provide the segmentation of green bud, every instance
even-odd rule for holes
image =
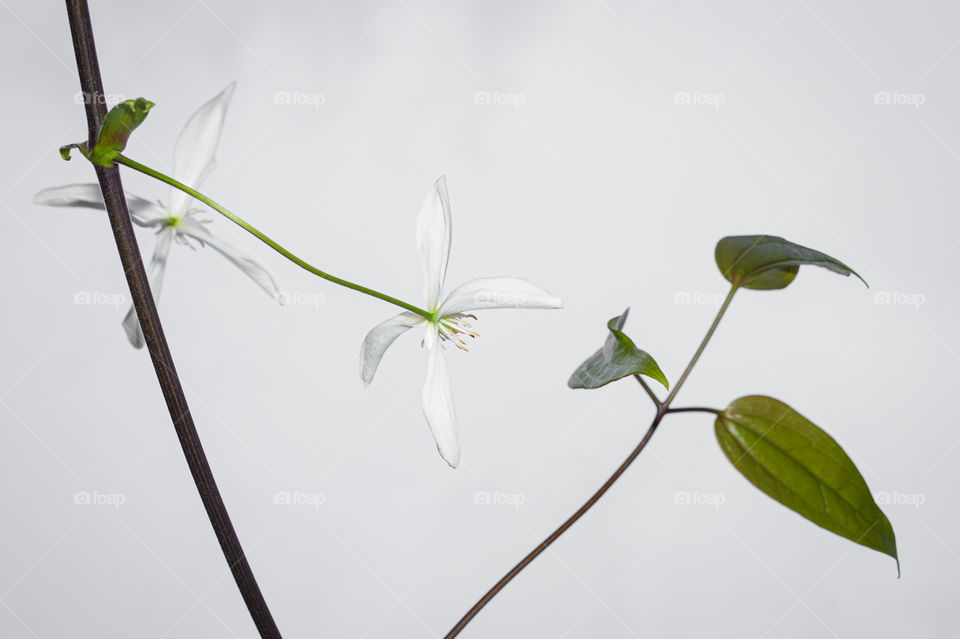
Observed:
[[[105,118],[94,147],[86,156],[92,163],[104,166],[113,166],[113,159],[118,154],[123,151],[133,130],[143,122],[154,103],[141,97],[134,100],[127,100],[117,105],[110,110]],[[66,152],[61,148],[61,154],[68,160],[69,148]]]

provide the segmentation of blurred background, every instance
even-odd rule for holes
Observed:
[[[564,311],[484,311],[473,350],[448,357],[462,432],[463,464],[454,472],[440,460],[419,408],[425,358],[413,333],[397,340],[369,389],[358,380],[358,350],[365,332],[396,309],[309,276],[210,212],[211,228],[269,267],[290,302],[281,308],[213,250],[173,246],[160,306],[161,316],[210,460],[241,539],[280,627],[288,637],[442,637],[489,586],[584,501],[632,449],[653,416],[649,400],[632,381],[589,392],[566,389],[568,375],[604,341],[606,321],[631,306],[627,332],[676,381],[728,288],[713,262],[714,243],[723,235],[768,233],[822,250],[857,268],[871,287],[809,266],[786,291],[741,293],[675,405],[723,406],[743,394],[779,397],[833,435],[854,459],[896,529],[903,571],[898,581],[894,560],[824,531],[770,500],[740,477],[720,452],[707,414],[674,415],[601,503],[492,602],[462,637],[956,637],[960,631],[960,524],[955,501],[960,449],[956,415],[958,225],[960,8],[952,2],[478,2],[282,2],[240,5],[222,0],[91,3],[106,93],[113,101],[143,95],[158,103],[127,149],[129,156],[168,171],[179,128],[198,106],[237,80],[215,170],[202,189],[292,250],[332,272],[418,303],[423,294],[413,232],[417,207],[437,175],[447,175],[455,223],[447,288],[474,276],[523,276],[564,297]],[[7,637],[251,637],[255,634],[192,484],[146,352],[132,349],[119,325],[130,300],[106,217],[94,210],[36,207],[32,196],[42,188],[94,179],[85,161],[61,162],[56,147],[87,135],[66,15],[62,4],[5,0],[0,8],[6,151],[0,158],[0,263],[5,272],[0,377],[0,489],[7,524],[0,528],[0,635]],[[125,186],[143,197],[167,200],[167,188],[124,169]],[[155,237],[140,229],[141,250],[149,256]]]

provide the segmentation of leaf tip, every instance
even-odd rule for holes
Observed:
[[[627,307],[622,314],[618,316],[611,319],[608,323],[608,329],[612,331],[622,331],[628,317],[630,311],[630,307]]]

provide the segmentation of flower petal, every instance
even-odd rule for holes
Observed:
[[[417,245],[420,256],[425,285],[425,290],[428,310],[434,310],[439,302],[445,277],[451,242],[451,216],[445,176],[441,176],[435,183],[421,205],[417,222]]]
[[[80,207],[104,210],[105,208],[100,187],[94,182],[84,184],[73,184],[45,189],[35,194],[33,203],[43,205],[63,207]],[[134,222],[143,227],[156,225],[168,217],[167,212],[158,204],[135,195],[127,193],[126,198],[128,209]]]
[[[232,82],[219,94],[199,108],[186,123],[179,136],[175,147],[172,177],[193,188],[198,188],[203,181],[216,165],[215,154],[219,143],[227,109],[237,83]],[[174,215],[180,216],[187,212],[192,198],[178,189],[172,188],[169,201],[170,209]]]
[[[427,373],[422,396],[422,408],[440,454],[451,468],[456,468],[460,460],[460,448],[457,422],[450,389],[449,377],[444,352],[434,331],[428,330],[427,344],[428,358]]]
[[[258,263],[245,255],[228,243],[215,236],[200,223],[190,217],[184,217],[179,220],[177,229],[183,234],[193,238],[219,252],[257,283],[260,287],[276,300],[279,300],[280,292],[274,280],[268,271]]]
[[[424,323],[425,319],[419,315],[411,312],[406,311],[381,323],[368,332],[362,344],[360,360],[361,366],[361,378],[365,384],[371,383],[381,360],[388,347],[394,342],[397,337],[416,325]]]
[[[147,270],[147,274],[150,287],[155,303],[159,300],[167,259],[176,231],[171,227],[165,227],[158,233],[153,255]],[[138,349],[144,347],[144,339],[137,314],[132,305],[122,323],[124,329],[131,344]]]
[[[480,278],[468,281],[453,290],[440,307],[439,313],[441,317],[472,310],[504,308],[556,309],[562,307],[562,299],[526,280],[508,277],[496,277],[494,278]]]

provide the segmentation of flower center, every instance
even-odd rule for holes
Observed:
[[[466,337],[473,339],[478,337],[478,333],[472,330],[472,324],[465,320],[468,318],[477,321],[476,316],[471,314],[457,313],[440,318],[437,322],[438,335],[441,341],[441,346],[445,347],[443,343],[448,341],[461,350],[468,351]]]

